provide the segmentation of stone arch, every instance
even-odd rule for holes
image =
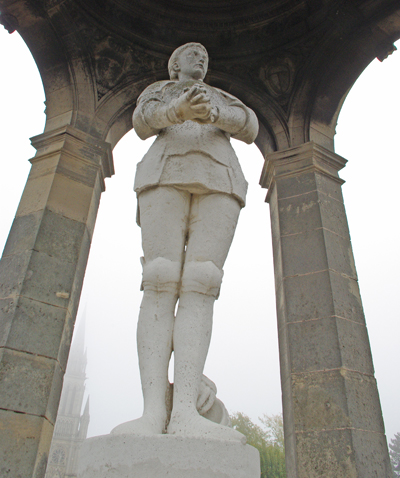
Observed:
[[[342,106],[349,91],[364,70],[376,56],[381,62],[396,49],[393,44],[400,36],[400,11],[396,11],[385,17],[383,12],[380,21],[369,22],[355,33],[350,31],[345,39],[332,34],[327,37],[305,67],[308,71],[297,91],[290,118],[291,142],[293,146],[309,141],[314,141],[332,150],[337,120]],[[300,123],[302,128],[296,130]]]
[[[399,258],[394,238],[398,236],[398,228],[394,227],[388,235],[384,233],[387,224],[391,223],[393,214],[398,202],[396,180],[399,171],[398,164],[395,159],[398,154],[396,139],[399,123],[394,105],[399,103],[399,96],[396,83],[398,76],[390,76],[389,71],[400,72],[400,52],[396,52],[382,64],[377,61],[367,67],[348,94],[340,111],[335,139],[335,150],[349,160],[343,173],[346,182],[343,191],[353,247],[356,255],[356,265],[361,287],[363,302],[374,361],[374,367],[382,404],[387,439],[393,436],[396,419],[388,419],[391,414],[391,397],[398,397],[399,387],[394,391],[390,371],[395,374],[393,358],[394,350],[392,343],[391,319],[397,316],[397,308],[394,291],[399,282],[396,276],[391,279],[391,271],[395,270]],[[384,181],[380,181],[376,168],[386,168],[391,172]],[[372,239],[378,230],[386,246],[379,252],[379,239]],[[355,97],[364,104],[360,105],[360,110],[349,115],[350,111],[355,105]],[[371,89],[365,89],[366,80],[374,71],[374,82],[369,82]],[[382,285],[382,277],[386,277],[387,288]],[[385,316],[385,327],[382,327],[381,316]],[[345,149],[344,138],[351,144]],[[378,308],[378,304],[382,304],[382,313]],[[384,199],[385,206],[381,207]],[[395,45],[399,47],[399,40]]]
[[[48,445],[46,436],[50,435],[58,400],[58,394],[74,319],[96,212],[105,176],[112,174],[111,151],[105,140],[113,146],[130,126],[131,107],[123,100],[121,108],[114,111],[110,100],[106,109],[107,91],[117,95],[123,78],[119,73],[100,91],[95,57],[87,41],[95,30],[107,30],[107,18],[100,26],[90,12],[81,8],[80,2],[51,0],[0,2],[7,7],[7,15],[15,15],[19,23],[19,29],[35,57],[44,81],[48,106],[46,132],[34,141],[40,153],[31,161],[39,167],[49,160],[58,170],[53,175],[54,183],[43,181],[44,187],[36,189],[44,205],[40,210],[32,210],[32,196],[27,195],[23,204],[23,213],[16,220],[10,237],[18,239],[21,229],[31,233],[29,251],[16,248],[27,248],[26,241],[10,242],[4,263],[15,271],[30,271],[10,280],[15,280],[11,285],[6,282],[7,301],[17,295],[23,302],[28,297],[33,308],[47,304],[52,313],[66,313],[58,322],[64,325],[49,349],[42,341],[34,341],[35,335],[25,331],[33,340],[18,343],[19,310],[10,306],[14,334],[7,337],[4,356],[6,361],[17,350],[26,361],[26,369],[35,370],[36,364],[32,357],[40,356],[47,368],[44,379],[49,393],[29,402],[32,408],[22,409],[19,392],[33,397],[37,390],[29,372],[24,387],[16,388],[18,372],[5,378],[15,387],[7,406],[10,427],[16,435],[26,429],[23,422],[28,416],[37,422],[35,448],[29,468],[35,472],[45,462]],[[300,2],[302,9],[295,16],[292,9],[260,26],[249,23],[243,27],[236,24],[226,35],[226,42],[214,31],[212,36],[230,49],[228,56],[233,60],[240,36],[234,31],[243,29],[249,40],[248,53],[252,53],[252,42],[259,47],[258,53],[265,53],[264,46],[272,36],[268,31],[269,26],[278,40],[273,46],[271,57],[299,42],[306,48],[310,32],[308,71],[301,69],[286,119],[255,100],[260,92],[261,103],[269,102],[268,92],[252,86],[244,91],[229,83],[228,91],[239,92],[236,96],[249,95],[248,104],[258,112],[264,124],[258,145],[263,152],[269,152],[267,144],[282,155],[268,155],[281,164],[288,159],[285,149],[290,148],[312,161],[314,152],[337,166],[345,163],[331,153],[333,146],[334,124],[346,93],[362,70],[376,54],[387,53],[387,43],[398,37],[398,13],[392,13],[399,6],[392,0],[359,1],[354,8],[347,2],[328,0],[314,3],[321,25],[308,15],[310,2]],[[150,52],[150,56],[165,62],[165,47],[153,40],[150,33],[145,43],[160,50]],[[60,235],[50,244],[39,241],[49,230]],[[74,235],[75,248],[60,247],[68,234]],[[345,25],[337,15],[344,4],[347,17]],[[320,43],[314,33],[319,29],[328,31]],[[43,199],[46,194],[52,204],[57,211],[50,211]],[[46,330],[58,321],[52,320],[42,326]],[[60,278],[61,264],[69,270]],[[291,454],[295,453],[295,442],[289,442]],[[324,9],[319,7],[329,4],[328,21]],[[177,39],[186,37],[184,32],[177,30]],[[358,18],[360,14],[370,19],[365,23]],[[45,277],[39,275],[42,270],[52,271]],[[123,44],[129,42],[129,36],[121,36]],[[27,443],[28,437],[22,436],[17,441]],[[199,34],[199,40],[206,39],[207,33]],[[90,10],[98,2],[87,2]],[[284,394],[289,401],[290,391],[284,389]],[[155,60],[154,74],[160,71]],[[114,38],[118,37],[117,28],[113,28]],[[58,278],[48,284],[47,277]],[[219,57],[220,65],[228,59]],[[357,39],[364,38],[366,47]],[[71,194],[71,185],[78,188]],[[108,4],[110,12],[113,6],[111,0]],[[229,32],[236,41],[231,43]],[[39,260],[47,263],[44,268]],[[357,29],[361,21],[363,28]],[[66,260],[69,252],[71,260]]]
[[[19,27],[18,31],[29,49],[36,63],[42,80],[46,98],[46,113],[47,119],[45,128],[51,128],[60,121],[73,121],[73,112],[76,108],[77,100],[76,90],[74,86],[74,79],[69,60],[66,55],[67,47],[61,40],[59,35],[55,31],[47,15],[42,11],[37,11],[33,16],[27,8],[17,5],[22,12],[18,16]]]

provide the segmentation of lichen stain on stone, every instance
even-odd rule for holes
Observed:
[[[346,412],[329,392],[324,387],[328,388],[324,377],[324,384],[319,384],[316,379],[312,379],[312,383],[304,383],[298,380],[294,381],[293,387],[296,391],[296,395],[298,399],[296,406],[299,409],[295,416],[302,417],[296,424],[296,430],[312,431],[345,427],[350,426],[350,420]]]
[[[301,212],[303,212],[303,213],[313,208],[317,203],[315,201],[311,201],[308,203],[303,203],[301,207]],[[296,208],[298,209],[298,213],[300,212],[299,209],[300,208]]]
[[[347,376],[348,374],[346,369],[342,368],[340,370],[340,375],[345,378],[347,378]]]
[[[346,443],[347,439],[338,432],[332,431],[328,432],[314,432],[303,434],[299,437],[298,455],[299,459],[299,472],[298,476],[302,478],[357,478],[358,476],[354,461],[354,457],[352,449],[350,445]],[[302,460],[301,457],[307,457],[307,460]]]

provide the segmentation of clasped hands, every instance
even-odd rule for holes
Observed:
[[[179,121],[180,122],[191,120],[203,124],[210,123],[214,123],[217,121],[219,114],[218,108],[212,105],[211,103],[205,87],[199,84],[196,84],[189,89],[183,91],[185,92],[178,98],[172,101],[170,105]]]

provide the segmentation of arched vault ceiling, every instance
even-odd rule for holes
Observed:
[[[73,0],[88,16],[107,31],[112,32],[126,41],[139,44],[160,54],[170,54],[172,49],[187,41],[198,41],[205,44],[214,60],[219,61],[270,54],[274,52],[299,46],[317,36],[331,30],[334,25],[340,23],[340,29],[346,30],[350,25],[354,28],[386,16],[396,5],[397,1],[332,0],[163,0]]]
[[[62,91],[65,110],[73,109],[72,124],[104,135],[119,116],[131,110],[138,94],[150,83],[167,77],[167,60],[174,48],[188,41],[202,42],[210,53],[210,67],[207,81],[235,94],[256,111],[263,126],[264,135],[277,149],[310,140],[310,129],[315,123],[323,135],[333,137],[336,118],[345,95],[359,75],[375,56],[383,58],[391,51],[391,45],[400,35],[400,6],[397,0],[60,0],[0,0],[1,23],[16,27],[27,43],[38,65],[45,86],[49,117],[60,115],[60,95]]]
[[[125,0],[117,0],[103,1],[104,12],[98,8],[99,0],[76,0],[86,12],[107,29],[112,30],[125,38],[162,53],[168,53],[180,44],[189,41],[199,41],[207,44],[211,54],[216,58],[234,58],[245,55],[252,55],[275,48],[282,40],[277,43],[277,39],[285,32],[285,43],[307,33],[318,23],[318,14],[322,11],[315,6],[321,1],[261,0],[246,1],[238,0],[192,1],[174,0],[170,1],[156,0],[139,0],[134,2]]]

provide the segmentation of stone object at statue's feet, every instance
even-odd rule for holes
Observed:
[[[224,441],[201,438],[192,438],[168,435],[141,436],[123,435],[105,435],[87,439],[82,445],[78,469],[78,478],[260,478],[260,462],[258,450],[249,445],[244,445],[237,441]]]

